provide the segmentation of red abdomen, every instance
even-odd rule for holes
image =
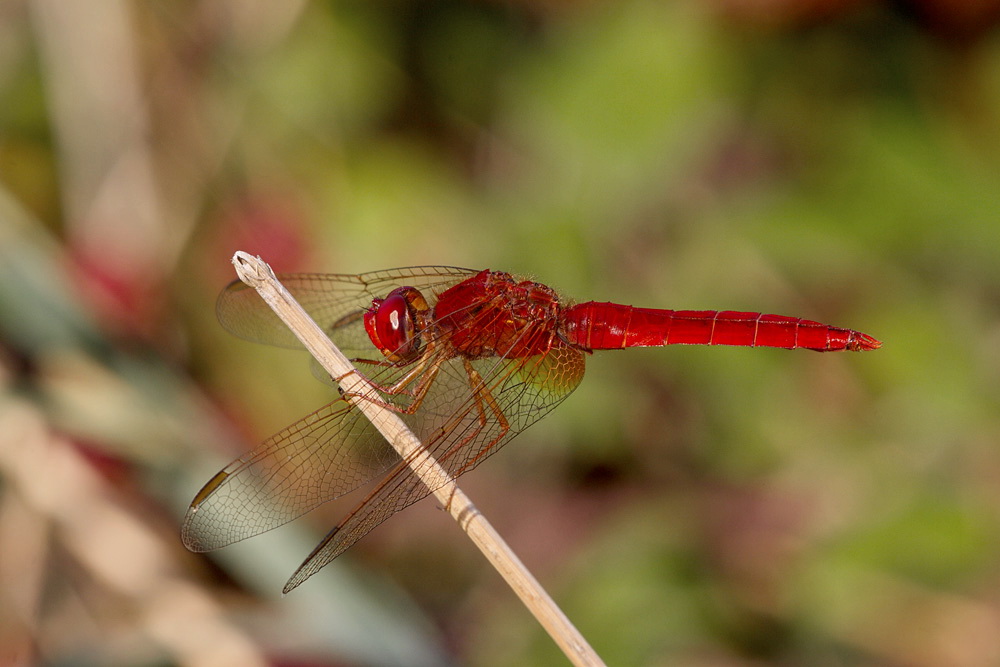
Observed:
[[[682,344],[748,346],[753,347],[802,348],[820,351],[853,350],[873,350],[882,344],[870,336],[853,330],[834,327],[810,320],[755,312],[662,310],[640,308],[610,303],[588,302],[565,309],[560,324],[560,335],[567,342],[590,350]]]

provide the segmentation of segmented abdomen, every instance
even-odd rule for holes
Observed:
[[[666,310],[639,308],[611,303],[589,302],[564,309],[560,331],[562,338],[573,344],[590,350],[681,344],[769,347],[792,349],[801,348],[823,351],[876,349],[882,344],[870,336],[853,330],[835,327],[806,319],[754,312]]]

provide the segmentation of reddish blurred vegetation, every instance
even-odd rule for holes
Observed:
[[[793,314],[866,331],[886,342],[878,352],[858,356],[691,348],[595,354],[577,394],[462,483],[609,664],[765,665],[832,664],[979,666],[1000,663],[1000,229],[1000,3],[993,0],[624,2],[240,2],[222,0],[152,3],[13,0],[0,13],[0,664],[559,664],[555,646],[431,501],[401,513],[287,598],[276,595],[289,574],[352,500],[209,556],[188,554],[178,541],[179,522],[196,489],[231,458],[335,395],[311,377],[305,356],[227,338],[214,319],[214,297],[233,276],[228,260],[237,249],[259,254],[278,271],[358,272],[404,265],[443,264],[525,273],[574,297],[670,308],[725,308]]]

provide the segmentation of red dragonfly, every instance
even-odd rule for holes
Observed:
[[[594,350],[678,344],[726,345],[831,351],[877,349],[882,343],[867,334],[799,318],[748,312],[660,310],[597,302],[572,304],[547,286],[497,271],[441,267],[414,267],[355,275],[303,274],[279,276],[280,280],[374,386],[375,395],[341,397],[279,432],[216,474],[193,499],[181,531],[184,544],[193,551],[213,550],[275,528],[329,501],[377,480],[352,512],[320,542],[284,587],[286,593],[337,557],[379,524],[431,492],[350,400],[374,400],[398,412],[442,466],[455,478],[472,469],[564,400],[582,380],[586,355]],[[216,310],[223,327],[241,338],[279,346],[300,347],[294,336],[251,288],[236,281],[221,293]]]

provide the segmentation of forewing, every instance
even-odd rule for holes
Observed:
[[[584,356],[579,350],[560,346],[543,355],[521,359],[489,359],[470,362],[474,371],[472,383],[468,371],[461,359],[452,359],[444,363],[420,410],[416,414],[403,416],[439,464],[455,478],[469,471],[498,450],[512,438],[549,412],[574,390],[582,378],[584,370]],[[433,492],[413,472],[408,464],[400,461],[392,471],[338,527],[332,530],[300,567],[285,586],[286,594],[346,550],[371,530],[397,512]],[[474,390],[476,374],[483,379],[482,386]]]
[[[307,512],[321,504],[353,490],[390,469],[400,458],[363,416],[341,399],[311,414],[264,441],[259,447],[225,467],[199,492],[188,511],[182,531],[183,543],[193,550],[206,552],[275,528]],[[382,359],[364,332],[360,316],[376,296],[383,297],[396,286],[408,285],[420,288],[432,305],[442,290],[476,271],[451,267],[414,267],[352,276],[331,274],[290,274],[279,278],[348,356],[377,360]],[[253,289],[234,282],[220,295],[217,310],[223,326],[238,336],[259,342],[290,347],[299,346],[296,339]],[[363,364],[362,372],[383,386],[391,386],[406,369]],[[382,399],[389,403],[407,398],[385,395]]]
[[[354,275],[346,274],[278,274],[279,280],[322,328],[334,337],[334,342],[352,349],[375,350],[361,328],[351,327],[337,340],[337,330],[355,321],[371,304],[373,298],[386,296],[392,289],[402,286],[417,287],[432,304],[438,294],[459,281],[478,272],[474,270],[455,267],[423,266],[380,271]],[[250,341],[285,347],[302,347],[295,337],[253,289],[239,281],[234,281],[222,291],[217,301],[216,309],[218,318],[223,327],[232,334]]]

